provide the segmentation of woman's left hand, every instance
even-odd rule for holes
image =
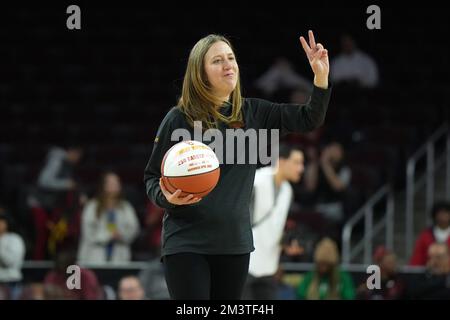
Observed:
[[[327,88],[328,86],[329,65],[328,52],[320,43],[316,44],[313,32],[311,30],[308,32],[309,38],[309,45],[303,36],[300,37],[300,41],[306,54],[310,64],[315,76],[314,83],[315,85],[320,87]]]

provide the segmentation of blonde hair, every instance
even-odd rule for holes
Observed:
[[[323,262],[332,265],[332,267],[328,276],[329,286],[328,293],[326,299],[340,299],[339,286],[341,280],[338,266],[339,260],[339,252],[336,243],[332,239],[328,238],[323,238],[317,245],[314,254],[314,261],[317,263]],[[307,293],[307,299],[312,300],[316,300],[320,298],[320,279],[321,277],[316,270],[314,273],[310,286]]]
[[[321,262],[328,263],[332,265],[337,265],[339,262],[339,253],[338,248],[336,242],[331,239],[327,237],[326,237],[317,243],[316,248],[314,254],[314,260],[316,263]]]
[[[181,96],[178,103],[178,107],[186,116],[189,124],[193,127],[195,121],[201,121],[203,129],[217,128],[219,121],[229,124],[236,121],[242,121],[242,115],[241,111],[242,105],[242,100],[239,74],[237,78],[236,88],[232,91],[231,96],[232,111],[230,116],[225,116],[220,113],[217,107],[225,103],[212,94],[212,89],[208,83],[204,65],[204,57],[211,46],[215,43],[221,41],[225,42],[234,51],[228,39],[220,35],[211,34],[201,39],[195,44],[190,53],[184,78]]]
[[[112,175],[117,176],[120,182],[120,178],[115,172],[111,171],[107,171],[102,174],[97,189],[96,199],[98,203],[96,210],[96,217],[99,218],[103,214],[106,209],[106,204],[108,197],[109,197],[105,191],[106,179],[107,181],[108,176]],[[117,207],[121,207],[124,203],[124,199],[122,191],[121,191],[113,198],[114,202]]]

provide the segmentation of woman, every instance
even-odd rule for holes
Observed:
[[[137,235],[139,230],[139,223],[135,211],[129,202],[122,197],[120,178],[114,172],[108,172],[103,175],[100,182],[99,190],[96,197],[87,203],[82,214],[81,239],[78,257],[79,262],[84,263],[125,263],[131,260],[131,256],[130,245]]]
[[[68,249],[57,253],[54,260],[54,267],[46,273],[43,283],[44,295],[45,300],[98,300],[103,299],[103,292],[102,287],[94,271],[86,268],[80,268],[79,272],[80,280],[80,288],[75,290],[67,285],[68,282],[72,283],[70,278],[73,278],[72,273],[68,271],[70,266],[75,265],[76,256],[74,251]]]
[[[355,298],[355,290],[351,276],[346,272],[339,269],[339,255],[336,243],[329,238],[325,238],[317,244],[314,254],[315,270],[308,272],[300,284],[297,290],[297,296],[299,299],[316,300],[350,300]]]
[[[373,256],[373,261],[375,265],[379,266],[380,270],[380,289],[375,290],[367,285],[367,278],[359,285],[357,292],[357,299],[366,300],[402,300],[406,298],[405,295],[407,291],[406,283],[402,276],[398,272],[397,256],[394,252],[381,245],[375,249]]]
[[[171,135],[174,130],[182,128],[193,132],[194,121],[201,121],[203,129],[214,128],[223,133],[227,129],[233,128],[254,129],[280,129],[283,133],[311,131],[321,125],[324,119],[331,91],[328,87],[329,64],[327,50],[320,44],[316,44],[311,30],[309,36],[309,46],[303,36],[300,39],[314,73],[314,87],[311,100],[307,105],[277,104],[259,99],[245,99],[241,96],[238,64],[230,42],[222,36],[210,35],[198,41],[190,52],[181,95],[178,105],[170,110],[159,127],[151,156],[145,170],[144,180],[149,198],[159,206],[165,209],[163,221],[162,258],[165,268],[165,274],[170,294],[173,299],[240,299],[248,270],[249,254],[254,249],[250,219],[249,206],[255,172],[257,164],[221,164],[220,180],[214,190],[203,199],[189,195],[185,197],[179,197],[181,190],[170,194],[160,182],[160,168],[165,152],[178,141],[171,141]],[[222,146],[226,145],[225,138]]]

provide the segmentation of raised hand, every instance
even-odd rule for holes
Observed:
[[[300,37],[300,41],[308,59],[315,76],[314,83],[317,86],[326,88],[328,85],[329,65],[328,52],[321,43],[316,44],[313,32],[310,29],[308,33],[309,39],[309,45],[303,36]]]

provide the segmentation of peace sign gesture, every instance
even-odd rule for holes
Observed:
[[[328,52],[321,43],[316,44],[313,32],[310,29],[308,33],[309,37],[309,45],[303,36],[300,37],[300,41],[309,61],[311,67],[315,75],[314,84],[320,87],[328,87],[329,63],[328,56]]]

